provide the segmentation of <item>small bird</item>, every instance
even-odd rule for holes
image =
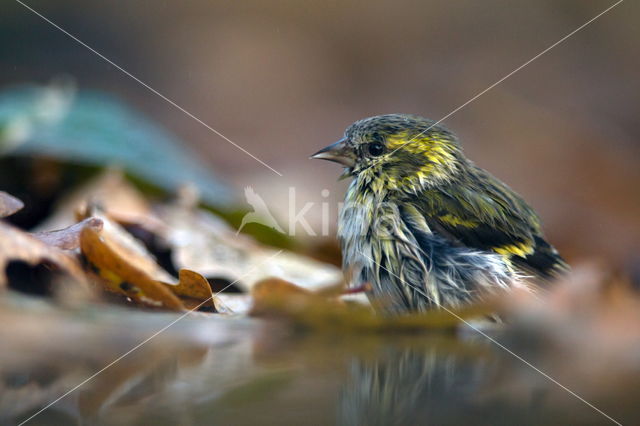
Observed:
[[[545,283],[569,268],[555,248],[545,240],[537,214],[523,199],[505,184],[466,158],[455,135],[431,120],[416,115],[390,114],[362,119],[348,127],[342,139],[314,154],[310,158],[334,161],[346,167],[341,178],[352,178],[339,218],[338,234],[341,244],[345,276],[351,288],[368,285],[367,295],[372,302],[384,312],[393,314],[427,310],[436,307],[456,307],[502,289]]]

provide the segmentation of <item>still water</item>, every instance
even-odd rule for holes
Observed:
[[[19,424],[84,381],[82,385],[28,421],[28,425],[148,425],[271,425],[326,424],[351,425],[472,424],[476,425],[607,424],[611,421],[500,347],[468,328],[455,333],[365,334],[300,331],[286,324],[243,317],[229,318],[205,314],[181,318],[179,314],[144,312],[116,307],[58,307],[39,301],[12,297],[2,302],[0,313],[2,350],[0,356],[0,425]],[[490,334],[498,341],[535,365],[558,372],[558,362],[550,363],[541,342],[525,344],[509,329]],[[590,400],[631,420],[636,404],[616,403],[585,391]],[[571,377],[562,376],[570,387]]]

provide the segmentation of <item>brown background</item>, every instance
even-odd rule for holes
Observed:
[[[612,4],[614,1],[474,1],[203,1],[31,1],[27,3],[284,174],[278,176],[180,112],[12,0],[6,0],[0,15],[0,86],[33,81],[45,83],[58,74],[72,75],[80,88],[98,88],[120,96],[182,138],[188,146],[239,190],[251,184],[286,224],[288,187],[297,187],[297,203],[322,202],[321,189],[330,189],[332,205],[343,196],[345,182],[337,183],[338,166],[307,160],[309,154],[338,138],[349,123],[366,116],[392,112],[417,113],[437,120]],[[638,46],[640,4],[627,1],[444,122],[461,137],[468,155],[524,195],[543,217],[548,234],[566,254],[630,261],[639,246],[640,224],[639,158],[640,56]],[[318,223],[319,207],[307,216]]]

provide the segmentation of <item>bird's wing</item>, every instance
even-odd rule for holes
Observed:
[[[561,270],[566,269],[566,265],[555,249],[544,238],[537,215],[525,201],[504,184],[484,170],[478,168],[467,181],[436,190],[427,190],[419,197],[418,207],[432,231],[436,232],[458,244],[481,250],[490,250],[508,257],[515,265],[526,271],[543,278],[550,278]]]

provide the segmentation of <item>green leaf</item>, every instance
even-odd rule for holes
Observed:
[[[50,86],[22,86],[0,92],[0,155],[47,156],[71,163],[102,166],[121,166],[130,174],[169,191],[174,191],[185,183],[196,184],[205,203],[220,206],[225,205],[234,200],[230,187],[224,183],[187,152],[184,143],[164,129],[112,96],[96,91],[76,91],[68,84],[54,84]]]

